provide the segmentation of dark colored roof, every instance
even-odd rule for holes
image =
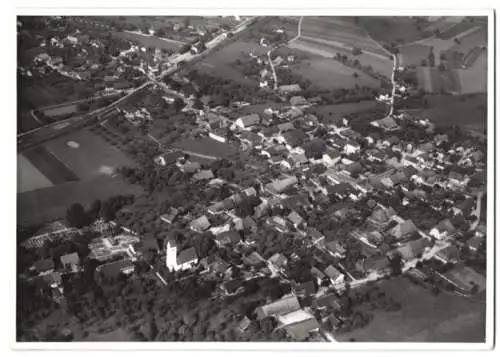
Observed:
[[[304,283],[303,283],[296,286],[295,288],[295,292],[298,294],[311,295],[315,293],[316,291],[316,287],[313,281],[309,281]]]
[[[324,295],[314,301],[314,306],[319,308],[322,307],[335,307],[339,300],[339,298],[334,294],[327,294],[329,295]]]
[[[225,242],[230,243],[236,244],[236,243],[240,242],[241,238],[240,234],[235,230],[228,230],[230,231],[223,232],[217,235],[215,239],[217,241]]]
[[[440,250],[436,253],[438,256],[443,258],[447,260],[458,259],[459,255],[460,255],[459,252],[458,248],[454,245],[450,245]]]
[[[226,290],[230,293],[232,293],[234,292],[243,285],[244,281],[239,279],[235,279],[227,281],[223,284],[225,289]]]
[[[328,193],[333,194],[337,193],[342,194],[349,194],[349,193],[354,191],[354,189],[350,184],[345,182],[341,182],[341,183],[331,186],[332,185],[327,186]]]
[[[391,136],[385,140],[387,141],[391,144],[398,144],[400,142],[399,138],[398,138],[395,136]]]
[[[48,274],[44,275],[41,277],[44,283],[50,286],[51,285],[55,283],[56,284],[61,284],[62,282],[61,274],[57,272],[55,272]]]
[[[104,276],[108,278],[115,278],[119,276],[121,276],[120,275],[124,269],[126,269],[130,267],[134,267],[134,264],[129,260],[120,260],[108,263],[107,263],[98,267],[98,271]]]
[[[51,257],[47,259],[39,260],[34,263],[34,266],[38,272],[43,272],[49,270],[54,269],[54,263]]]
[[[357,173],[361,173],[363,171],[363,167],[362,166],[359,162],[355,162],[347,167],[347,171],[348,171],[352,174]]]
[[[466,214],[471,210],[474,205],[474,201],[475,201],[473,197],[471,197],[458,204],[456,207]]]
[[[408,242],[408,243],[401,247],[397,249],[404,259],[409,260],[410,260],[416,257],[420,254],[424,252],[424,250],[427,245],[427,241],[425,238],[421,238],[413,241]]]
[[[177,264],[182,264],[190,261],[198,259],[195,248],[191,247],[180,252],[177,257]]]
[[[454,173],[453,171],[449,173],[448,178],[450,179],[454,179],[460,181],[462,181],[464,177],[463,176],[462,174],[455,172]]]
[[[440,232],[445,231],[452,233],[456,231],[456,229],[449,219],[445,219],[443,220],[442,220],[437,224],[435,228],[437,228]]]
[[[283,136],[286,140],[289,145],[293,147],[301,145],[307,136],[302,130],[298,129],[294,129],[283,134]]]

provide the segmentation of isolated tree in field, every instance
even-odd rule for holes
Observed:
[[[362,50],[360,48],[354,47],[353,46],[352,53],[355,56],[361,55],[362,54]]]
[[[78,203],[73,203],[69,208],[66,213],[66,219],[68,224],[73,227],[80,228],[84,227],[88,222],[88,218],[82,205]]]
[[[354,78],[358,78],[359,76],[360,75],[356,72],[354,72],[353,75]]]

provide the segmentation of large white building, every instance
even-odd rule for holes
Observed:
[[[166,248],[166,267],[171,271],[187,270],[191,268],[198,263],[198,257],[194,248],[189,248],[182,251],[178,254],[178,250],[177,245],[173,240],[168,240]]]

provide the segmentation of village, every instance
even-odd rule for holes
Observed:
[[[484,142],[455,127],[437,127],[432,119],[399,109],[399,104],[417,94],[411,83],[404,82],[398,75],[406,69],[394,61],[392,94],[378,93],[375,99],[385,105],[382,116],[368,110],[327,119],[317,111],[323,105],[321,96],[309,96],[298,83],[278,85],[274,67],[295,63],[295,56],[271,58],[270,52],[260,56],[249,56],[258,68],[255,85],[259,88],[275,88],[276,103],[255,111],[253,102],[232,101],[227,105],[214,104],[209,98],[200,98],[183,88],[199,85],[184,73],[154,84],[153,91],[161,91],[167,107],[173,105],[191,121],[182,140],[197,143],[190,147],[173,140],[167,144],[151,130],[143,137],[156,148],[155,155],[144,159],[155,163],[146,170],[182,177],[184,190],[191,185],[201,191],[217,192],[207,205],[194,195],[188,204],[163,205],[153,218],[166,234],[160,239],[147,239],[126,222],[134,198],[118,197],[113,203],[99,204],[90,222],[76,226],[62,220],[43,227],[21,243],[23,249],[44,257],[19,274],[20,279],[34,286],[42,297],[65,306],[64,280],[89,273],[98,284],[106,285],[119,280],[149,274],[158,282],[158,289],[191,279],[215,284],[209,299],[217,301],[231,301],[253,294],[254,282],[271,281],[276,283],[278,292],[271,294],[246,314],[239,314],[236,334],[246,335],[252,326],[272,321],[272,331],[283,331],[283,336],[293,341],[337,341],[335,335],[368,325],[370,317],[354,310],[353,292],[374,290],[378,283],[396,276],[403,276],[426,287],[436,294],[440,292],[470,297],[481,295],[486,290],[486,232],[485,213],[486,191],[486,155]],[[131,68],[143,75],[141,83],[158,75],[210,44],[196,42],[182,54],[172,56],[155,49],[151,64],[142,59]],[[129,126],[146,128],[157,120],[151,107],[134,105],[127,109],[119,108],[112,114]],[[111,60],[117,64],[109,72],[121,73],[120,67],[147,50],[133,46]],[[59,59],[42,53],[35,61],[80,79],[83,74],[65,71]],[[235,164],[231,161],[239,161],[240,176],[248,176],[245,182],[226,172]],[[380,303],[389,311],[399,310],[404,301]],[[75,46],[86,40],[74,35],[61,42]],[[120,76],[114,75],[109,85],[116,89]],[[227,159],[224,153],[232,151],[238,160]],[[63,245],[65,254],[52,254]],[[211,147],[218,147],[219,154],[211,153]],[[113,205],[113,215],[106,211]]]

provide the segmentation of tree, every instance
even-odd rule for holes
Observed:
[[[101,209],[99,214],[102,219],[106,222],[108,222],[116,218],[116,212],[114,208],[110,203],[109,201],[104,201],[102,204]]]
[[[101,200],[97,199],[91,204],[91,205],[87,213],[90,219],[96,219],[99,215],[101,208],[102,205]]]
[[[353,46],[352,53],[355,56],[361,55],[362,54],[362,50],[360,48],[354,47]]]
[[[390,265],[393,275],[400,275],[402,271],[403,263],[402,256],[398,253],[397,253],[393,255],[389,260]]]
[[[69,225],[73,227],[80,228],[85,227],[88,223],[88,217],[85,212],[84,208],[81,204],[77,203],[73,203],[69,208],[66,213],[66,220],[68,224]]]
[[[184,106],[184,102],[182,98],[176,98],[173,104],[176,112],[179,112]]]

